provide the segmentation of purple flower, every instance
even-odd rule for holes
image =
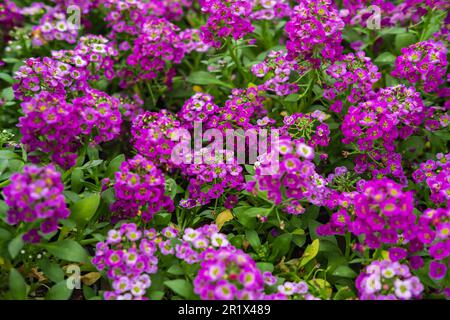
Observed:
[[[447,266],[443,263],[438,262],[436,261],[432,261],[429,266],[429,277],[435,280],[440,280],[444,278],[447,272]]]

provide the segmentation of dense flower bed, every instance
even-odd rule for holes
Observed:
[[[50,0],[42,2],[3,0],[0,9],[0,299],[87,299],[139,300],[156,299],[251,300],[380,299],[397,300],[450,298],[450,119],[448,53],[450,17],[448,1],[218,0]]]

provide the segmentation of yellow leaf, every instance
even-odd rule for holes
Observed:
[[[384,250],[381,252],[381,254],[383,258],[383,259],[388,260],[390,260],[389,253],[388,251]]]
[[[319,239],[315,239],[306,249],[305,252],[304,252],[300,262],[300,267],[302,267],[304,266],[313,259],[317,256],[319,249],[320,244],[319,243]]]
[[[37,279],[39,283],[40,282],[44,282],[48,279],[44,276],[43,272],[39,272],[36,268],[31,268],[29,275]]]
[[[81,280],[85,285],[89,286],[95,283],[101,276],[99,272],[91,272],[81,276]]]
[[[194,92],[202,92],[203,90],[204,89],[200,86],[196,85],[194,85],[192,89],[193,89]]]
[[[226,222],[232,220],[233,218],[233,216],[232,212],[228,209],[227,208],[226,210],[217,215],[215,222],[218,227],[219,231],[221,229]]]

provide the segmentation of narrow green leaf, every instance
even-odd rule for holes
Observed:
[[[196,71],[198,72],[191,73],[187,79],[185,80],[188,82],[193,84],[202,85],[218,85],[226,87],[231,89],[233,86],[216,78],[214,75],[208,72],[204,71]]]

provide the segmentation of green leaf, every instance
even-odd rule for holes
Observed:
[[[167,177],[166,176],[165,183],[165,192],[170,195],[170,199],[174,199],[177,193],[177,189],[178,190],[176,181],[174,179]]]
[[[290,248],[290,244],[292,239],[292,235],[288,233],[286,233],[276,237],[272,244],[272,251],[271,258],[274,259],[281,257],[285,255],[286,255]]]
[[[438,131],[433,131],[432,134],[446,141],[450,141],[450,132],[447,130],[436,130]]]
[[[300,266],[301,267],[305,266],[306,264],[316,257],[319,251],[319,248],[320,244],[319,239],[316,239],[307,247],[301,259]]]
[[[305,231],[303,229],[299,228],[295,229],[295,230],[291,232],[291,234],[296,235],[304,235],[305,233]]]
[[[247,172],[251,175],[255,175],[255,167],[252,165],[244,165]]]
[[[14,100],[14,93],[12,87],[8,87],[8,88],[3,89],[1,97],[2,96],[6,101],[10,101]]]
[[[90,221],[90,220],[97,210],[100,202],[100,195],[96,193],[90,195],[79,201],[74,204],[71,209],[71,214],[70,218],[76,222],[79,227],[83,227],[86,223]]]
[[[396,56],[389,52],[384,52],[375,59],[374,62],[378,64],[383,65],[393,64],[396,58]]]
[[[165,285],[177,294],[182,297],[186,299],[192,299],[196,298],[196,296],[193,290],[193,287],[191,283],[185,280],[181,279],[177,279],[175,280],[169,280],[164,282]]]
[[[300,101],[301,95],[297,94],[291,94],[287,96],[284,100],[286,102],[297,102],[299,99]]]
[[[208,72],[204,71],[198,71],[190,74],[188,78],[185,80],[190,83],[198,85],[218,85],[226,87],[231,89],[233,86],[218,79],[212,74]]]
[[[334,297],[334,300],[344,300],[348,299],[353,298],[355,297],[355,293],[348,287],[343,287],[338,290]]]
[[[11,239],[12,235],[13,234],[9,231],[3,228],[0,228],[0,240],[7,240]]]
[[[79,193],[81,190],[83,186],[82,181],[84,177],[84,174],[82,169],[80,168],[75,168],[71,174],[71,187],[73,192]]]
[[[259,208],[244,206],[241,207],[233,208],[234,214],[242,225],[249,229],[253,229],[256,225],[256,219],[257,215],[263,216],[267,216],[268,212],[269,214],[270,209],[264,208]]]
[[[395,46],[398,51],[399,53],[401,49],[409,46],[417,42],[417,38],[414,34],[410,33],[400,33],[402,34],[397,34],[395,38]]]
[[[406,28],[396,27],[392,27],[394,28],[385,28],[382,30],[381,31],[381,36],[388,35],[403,34],[407,32]]]
[[[119,169],[121,165],[125,160],[125,156],[124,154],[120,154],[110,161],[110,162],[107,168],[106,175],[111,178],[113,178],[115,174],[115,172],[119,171]]]
[[[13,84],[14,80],[9,74],[4,73],[0,73],[0,79],[4,80],[5,81],[10,84]]]
[[[150,293],[150,299],[153,300],[161,300],[164,296],[164,292],[160,291],[154,291]]]
[[[11,151],[7,150],[0,150],[0,160],[20,159],[19,155]]]
[[[80,168],[83,169],[87,169],[99,166],[100,165],[103,163],[103,160],[91,160],[87,162]]]
[[[73,289],[69,289],[66,280],[64,280],[51,287],[46,296],[46,300],[67,300],[71,297]]]
[[[425,27],[423,31],[419,40],[421,41],[428,40],[432,35],[440,30],[444,19],[446,16],[446,12],[444,11],[429,11],[427,15],[421,18],[426,21],[425,23]]]
[[[84,285],[83,284],[83,289],[82,287],[84,298],[88,300],[89,300],[95,297],[96,295],[95,290],[88,286]]]
[[[167,273],[174,275],[179,275],[177,276],[184,275],[184,271],[180,265],[178,264],[174,264],[176,265],[173,265],[167,269]]]
[[[22,239],[23,234],[20,234],[17,236],[9,242],[8,246],[8,250],[12,258],[14,259],[23,247],[24,246],[23,237]]]
[[[13,268],[10,270],[9,279],[9,286],[10,292],[13,298],[17,300],[25,300],[27,296],[27,286],[24,279],[21,274],[20,272]]]
[[[357,274],[349,267],[344,265],[340,265],[332,272],[333,276],[335,276],[347,278],[355,278]]]
[[[156,225],[163,226],[167,226],[171,219],[172,214],[165,212],[161,213],[156,213],[153,219]]]
[[[256,250],[260,247],[261,243],[257,232],[254,230],[246,230],[245,232],[246,238],[252,247]]]
[[[274,267],[272,263],[264,262],[257,262],[256,264],[259,270],[261,270],[263,272],[268,271],[273,273]]]
[[[88,261],[88,255],[86,251],[80,244],[73,240],[63,240],[55,243],[43,244],[42,246],[46,249],[53,255],[56,257],[66,261],[85,263],[89,262]]]
[[[48,259],[41,259],[43,260],[39,260],[37,264],[44,274],[52,281],[56,283],[58,283],[64,280],[64,272],[62,269],[59,265],[55,263],[51,263]]]
[[[3,219],[6,215],[7,212],[9,208],[5,201],[1,200],[0,201],[0,219]]]
[[[405,153],[407,154],[408,158],[416,157],[422,154],[424,149],[425,142],[422,137],[416,136],[411,136],[401,143],[401,150]]]
[[[13,63],[20,62],[20,60],[16,58],[8,57],[4,58],[1,59],[6,63]]]

